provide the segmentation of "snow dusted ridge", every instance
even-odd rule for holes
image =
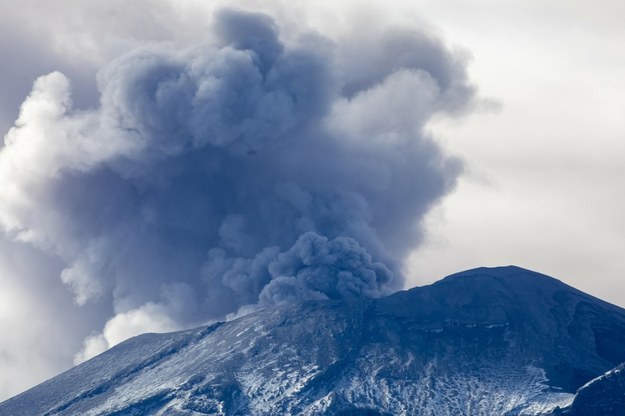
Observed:
[[[570,416],[603,415],[621,415],[625,414],[625,363],[624,363],[596,378],[583,386],[579,389],[571,406],[558,414],[564,414]]]
[[[147,334],[132,339],[87,362],[0,405],[0,416],[73,415],[169,415],[173,416],[226,415],[522,415],[569,414],[577,389],[625,360],[625,311],[575,290],[554,279],[515,267],[478,269],[454,275],[435,284],[398,293],[385,298],[348,301],[315,301],[261,311],[227,323],[170,334]]]

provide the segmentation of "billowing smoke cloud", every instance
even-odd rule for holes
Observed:
[[[384,295],[401,286],[402,260],[420,241],[420,221],[433,204],[453,188],[462,163],[445,155],[424,129],[433,114],[460,112],[471,104],[474,89],[468,84],[463,61],[432,36],[413,30],[376,29],[368,40],[357,36],[332,39],[311,32],[289,42],[282,39],[276,22],[267,15],[224,9],[215,15],[211,40],[181,49],[165,42],[141,47],[109,63],[98,73],[99,107],[90,109],[73,108],[70,80],[58,71],[38,78],[0,152],[0,223],[11,239],[38,249],[62,263],[61,279],[72,292],[77,305],[110,304],[113,311],[101,332],[88,337],[76,360],[81,361],[138,332],[171,330],[194,325],[242,311],[297,300]]]

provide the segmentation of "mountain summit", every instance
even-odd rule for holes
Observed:
[[[625,392],[621,362],[625,362],[625,310],[586,294],[550,277],[512,266],[495,268],[480,268],[452,275],[429,286],[419,287],[378,299],[312,301],[263,310],[232,321],[170,334],[148,334],[135,337],[88,361],[0,405],[1,416],[72,415],[305,415],[566,415],[617,414]]]

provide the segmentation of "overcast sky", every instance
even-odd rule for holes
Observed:
[[[470,163],[471,173],[463,177],[455,193],[430,215],[428,243],[415,253],[412,264],[415,282],[429,281],[432,277],[479,265],[515,264],[557,277],[569,284],[621,306],[625,306],[625,258],[620,254],[625,244],[625,193],[623,189],[625,174],[625,97],[621,92],[625,86],[625,30],[621,23],[625,15],[625,4],[617,1],[602,2],[600,7],[585,1],[473,2],[453,1],[437,6],[437,2],[422,2],[416,11],[434,22],[450,41],[459,43],[469,49],[473,58],[468,71],[482,94],[502,103],[500,112],[489,114],[475,114],[458,122],[441,121],[432,125],[438,139]]]
[[[625,306],[625,191],[625,95],[625,4],[606,0],[599,6],[586,1],[354,1],[237,1],[226,5],[265,15],[218,11],[218,2],[34,0],[0,1],[0,128],[5,141],[0,156],[0,401],[140,332],[175,330],[294,299],[378,295],[400,288],[430,283],[450,273],[474,267],[513,264],[545,273],[610,302]],[[342,270],[329,279],[327,270]]]

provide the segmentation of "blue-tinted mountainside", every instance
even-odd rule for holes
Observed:
[[[560,412],[557,411],[553,414],[572,416],[605,415],[621,415],[625,414],[625,364],[618,365],[618,367],[595,379],[579,389],[571,406]]]
[[[625,311],[543,275],[515,267],[476,269],[453,275],[434,284],[396,293],[386,298],[349,301],[317,301],[266,310],[229,322],[177,333],[140,335],[0,405],[0,416],[69,415],[340,415],[460,415],[619,414],[610,395],[623,395],[623,379],[619,364],[625,360]],[[594,413],[591,406],[603,399],[602,413]]]

